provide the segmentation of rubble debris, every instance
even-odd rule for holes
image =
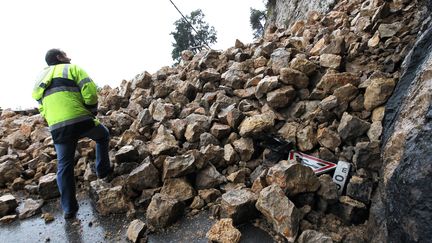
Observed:
[[[366,220],[375,188],[383,162],[381,158],[381,143],[386,104],[400,78],[401,65],[422,27],[417,4],[406,1],[386,2],[341,1],[328,14],[314,12],[307,18],[284,28],[269,27],[265,36],[250,44],[236,42],[236,46],[226,51],[204,50],[200,53],[182,52],[182,61],[174,67],[164,67],[153,74],[143,72],[131,80],[124,80],[117,89],[106,86],[100,90],[99,119],[109,128],[111,136],[110,155],[115,167],[115,178],[109,183],[98,180],[93,170],[95,143],[88,141],[80,142],[77,151],[76,179],[83,188],[88,189],[97,209],[102,215],[147,210],[148,227],[166,227],[180,217],[185,209],[209,209],[225,217],[231,217],[234,223],[243,222],[262,214],[277,232],[292,241],[298,234],[303,241],[311,239],[326,242],[329,235],[336,242],[350,237],[334,227],[325,231],[319,230],[322,223],[330,217],[340,227],[360,224]],[[24,190],[34,198],[51,199],[59,196],[56,181],[56,155],[47,125],[41,116],[2,110],[0,122],[0,187],[6,193]],[[295,161],[288,161],[288,154],[292,149],[309,156],[338,164],[332,180],[329,175],[317,176],[311,169]],[[18,209],[20,219],[39,213],[40,201],[22,200],[28,209]],[[284,221],[275,220],[277,212],[284,216]],[[361,175],[361,170],[371,173],[371,177]],[[264,136],[272,137],[266,147]],[[238,240],[239,235],[233,234],[232,242]]]

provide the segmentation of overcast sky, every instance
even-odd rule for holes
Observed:
[[[46,65],[44,58],[46,51],[51,48],[61,48],[72,58],[72,62],[84,68],[100,87],[106,84],[116,88],[123,79],[129,80],[142,71],[155,72],[164,66],[172,64],[171,54],[173,38],[168,34],[174,30],[174,22],[181,17],[168,0],[149,1],[139,0],[76,0],[72,1],[60,0],[10,0],[0,2],[0,63],[1,69],[0,108],[27,108],[36,106],[36,102],[31,99],[31,93],[36,76]],[[236,38],[248,44],[253,41],[249,20],[250,8],[264,9],[263,0],[172,0],[185,15],[196,9],[202,9],[205,15],[205,21],[216,28],[218,41],[212,48],[224,50],[234,45]]]

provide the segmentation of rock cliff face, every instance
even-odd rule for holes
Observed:
[[[371,224],[373,240],[377,242],[398,242],[428,242],[432,236],[432,230],[429,223],[432,218],[432,189],[430,185],[432,181],[432,42],[432,24],[429,23],[404,62],[402,76],[392,96],[389,100],[386,107],[386,115],[383,122],[384,130],[384,139],[382,156],[383,160],[382,173],[383,177],[371,211]]]
[[[270,14],[268,20],[266,24],[268,26],[274,25],[278,28],[286,28],[290,26],[299,20],[305,19],[311,11],[315,11],[324,14],[330,11],[334,5],[339,1],[337,0],[324,0],[320,1],[308,0],[270,0],[268,4]]]

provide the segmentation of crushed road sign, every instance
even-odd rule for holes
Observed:
[[[333,176],[333,180],[337,185],[338,190],[338,194],[341,195],[344,189],[347,179],[348,175],[350,170],[351,164],[348,163],[343,161],[339,161],[336,168],[335,172]]]
[[[334,163],[323,160],[303,153],[295,151],[290,151],[288,160],[295,160],[302,164],[302,165],[307,166],[313,169],[314,173],[318,175],[326,172],[336,168],[336,164]]]

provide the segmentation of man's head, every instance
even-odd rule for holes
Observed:
[[[71,59],[68,57],[67,57],[66,53],[59,49],[51,49],[47,51],[45,58],[46,62],[49,66],[53,65],[66,63],[70,63]]]

